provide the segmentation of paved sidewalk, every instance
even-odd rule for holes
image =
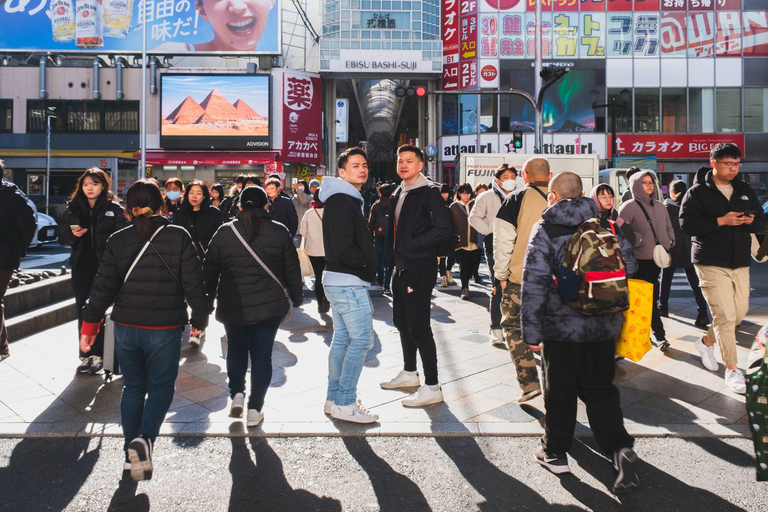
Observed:
[[[508,351],[491,346],[488,340],[487,286],[471,284],[472,301],[460,301],[458,287],[436,288],[431,321],[438,345],[439,369],[446,402],[421,409],[404,408],[400,403],[406,392],[381,390],[378,383],[388,380],[403,367],[399,338],[391,319],[391,299],[377,293],[374,299],[376,340],[366,362],[357,392],[365,405],[381,416],[379,423],[367,426],[331,421],[322,413],[327,375],[327,356],[332,334],[331,316],[317,314],[315,299],[308,299],[289,326],[279,331],[274,350],[272,385],[266,397],[264,424],[246,434],[271,436],[400,435],[539,435],[542,431],[540,421],[545,411],[541,397],[519,406],[514,401],[519,392]],[[718,374],[704,370],[692,342],[703,332],[693,326],[696,310],[692,298],[671,300],[671,317],[664,320],[671,348],[665,355],[654,349],[638,364],[623,360],[616,365],[627,429],[635,436],[695,436],[740,437],[749,436],[743,398],[724,387],[722,362]],[[0,436],[93,435],[121,435],[119,406],[121,378],[105,384],[103,376],[78,375],[76,325],[75,321],[11,344],[11,357],[0,364]],[[175,397],[161,434],[231,435],[233,419],[227,417],[229,405],[225,362],[220,353],[224,327],[214,321],[208,330],[208,339],[199,350],[188,346],[184,337]],[[750,313],[740,328],[738,355],[742,369],[755,333],[768,316],[768,297],[753,298]],[[589,433],[585,408],[580,403],[578,434]]]

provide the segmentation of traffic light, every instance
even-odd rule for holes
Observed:
[[[523,132],[518,130],[514,130],[516,131],[513,131],[513,145],[514,149],[522,149],[523,147]]]
[[[426,87],[422,86],[398,86],[395,90],[396,95],[398,98],[411,97],[415,96],[418,97],[422,97],[426,96],[427,92]]]

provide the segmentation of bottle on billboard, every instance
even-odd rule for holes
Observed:
[[[74,0],[50,0],[49,11],[52,26],[53,40],[56,42],[68,42],[75,39],[75,17]]]
[[[132,19],[133,12],[134,0],[104,0],[103,5],[104,27],[104,36],[111,37],[123,38],[127,37]]]
[[[76,39],[75,43],[78,48],[101,48],[104,42],[103,37],[102,4],[102,0],[77,0],[76,7],[76,20],[75,31]]]

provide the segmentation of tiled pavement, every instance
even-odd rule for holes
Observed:
[[[266,398],[264,423],[249,434],[273,436],[356,435],[539,435],[544,408],[541,397],[519,406],[513,401],[519,392],[508,351],[491,346],[487,337],[488,315],[485,310],[487,286],[472,284],[473,301],[460,301],[458,287],[436,289],[432,313],[445,403],[418,409],[404,408],[399,401],[407,393],[380,389],[379,383],[392,377],[402,366],[399,338],[391,320],[391,299],[376,293],[374,298],[376,339],[361,376],[358,393],[364,404],[380,415],[380,422],[366,427],[329,420],[322,412],[327,374],[327,355],[332,334],[331,316],[317,314],[315,299],[308,299],[289,326],[279,331],[274,350],[272,384]],[[703,369],[692,342],[701,332],[692,325],[696,310],[692,298],[671,300],[671,317],[664,320],[672,347],[665,355],[654,349],[637,364],[623,360],[616,365],[627,429],[636,436],[748,436],[743,398],[724,387],[722,363],[718,375]],[[11,357],[0,364],[0,436],[89,435],[121,435],[119,405],[121,378],[105,384],[103,376],[76,375],[77,355],[76,323],[69,323],[12,344]],[[212,321],[205,344],[197,350],[183,342],[175,397],[163,428],[162,434],[230,435],[226,368],[221,353],[222,325]],[[750,313],[740,329],[738,355],[742,369],[755,332],[768,317],[768,298],[753,298]],[[588,433],[585,407],[580,403],[578,433]]]

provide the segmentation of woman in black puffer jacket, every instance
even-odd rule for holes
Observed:
[[[200,259],[187,232],[178,226],[173,226],[161,215],[165,209],[158,185],[148,180],[140,180],[131,185],[126,198],[126,207],[134,224],[117,233],[109,239],[91,294],[83,310],[80,347],[86,353],[91,349],[106,310],[114,304],[111,318],[114,322],[115,349],[123,374],[123,391],[121,401],[121,421],[125,437],[126,466],[134,480],[150,479],[152,475],[152,446],[173,398],[178,369],[182,330],[188,322],[187,305],[192,309],[192,335],[206,328],[210,311]]]
[[[247,426],[257,426],[263,419],[262,410],[266,393],[272,377],[272,348],[282,318],[290,308],[301,305],[303,299],[301,270],[296,250],[290,234],[285,226],[272,220],[268,211],[269,201],[265,190],[257,186],[243,188],[240,197],[240,212],[236,220],[221,227],[212,238],[204,263],[205,280],[211,302],[217,296],[216,319],[224,325],[228,338],[227,370],[232,401],[230,416],[241,417],[245,403],[245,381],[249,355],[251,362],[251,392],[248,403]],[[281,282],[277,283],[255,259],[237,236],[235,229],[262,261]],[[290,301],[286,299],[283,288],[288,290]]]
[[[172,223],[186,229],[190,235],[200,253],[202,259],[210,241],[216,231],[222,223],[220,209],[211,206],[210,192],[204,182],[195,180],[187,186],[183,200],[173,216]]]
[[[59,224],[59,243],[64,247],[72,247],[70,262],[72,273],[72,285],[75,296],[78,315],[78,332],[82,324],[82,310],[88,297],[106,247],[107,239],[115,232],[127,226],[123,208],[112,200],[111,184],[108,176],[103,170],[94,167],[86,170],[78,180],[77,186]],[[86,354],[81,350],[79,354],[81,363],[77,368],[77,372],[94,374],[101,370],[104,351],[104,337],[102,332],[97,338],[90,352]]]

